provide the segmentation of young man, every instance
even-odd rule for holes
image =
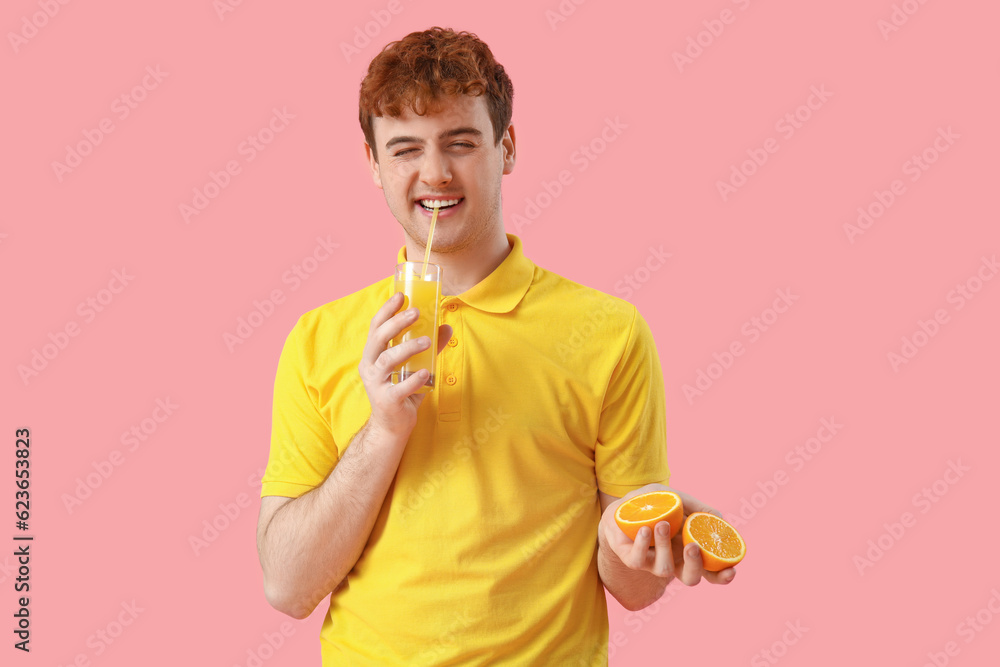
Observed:
[[[668,581],[728,583],[736,572],[704,573],[696,546],[683,550],[659,531],[643,530],[634,543],[619,530],[613,516],[622,496],[668,487],[663,380],[650,328],[631,304],[546,271],[525,258],[519,237],[503,232],[500,185],[515,163],[515,133],[511,120],[512,85],[486,45],[471,34],[433,28],[391,44],[372,61],[360,93],[360,116],[372,177],[405,234],[397,261],[423,258],[434,203],[440,206],[430,258],[443,269],[437,382],[431,394],[414,394],[427,378],[422,372],[392,386],[390,371],[431,343],[426,337],[389,348],[389,341],[416,320],[388,278],[303,315],[285,342],[276,375],[271,453],[263,484],[258,540],[266,597],[276,609],[302,619],[333,591],[320,638],[324,665],[510,664],[607,665],[608,627],[605,588],[628,609],[640,609],[660,598]],[[684,493],[686,513],[711,509]]]

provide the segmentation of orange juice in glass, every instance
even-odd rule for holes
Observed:
[[[438,341],[438,305],[440,301],[441,281],[441,267],[435,264],[422,262],[403,262],[396,266],[394,285],[394,291],[403,293],[406,298],[405,304],[407,308],[416,307],[419,311],[417,320],[398,336],[392,339],[391,345],[395,346],[412,339],[427,336],[431,341],[430,347],[412,356],[398,369],[392,372],[391,380],[394,385],[401,382],[421,369],[427,369],[430,374],[429,380],[415,393],[424,393],[432,390],[435,383],[435,365]]]

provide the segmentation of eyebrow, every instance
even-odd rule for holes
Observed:
[[[439,134],[437,138],[441,140],[460,135],[469,134],[481,139],[483,133],[479,130],[473,127],[462,127],[444,131]],[[391,138],[385,145],[386,151],[396,144],[405,143],[411,143],[422,144],[423,140],[417,137],[409,136],[400,136]]]

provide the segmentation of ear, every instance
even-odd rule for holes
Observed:
[[[508,174],[512,172],[514,167],[516,154],[515,137],[515,131],[512,123],[507,128],[501,141],[501,145],[503,153],[503,174]]]
[[[366,156],[368,160],[372,178],[374,183],[379,189],[383,189],[380,176],[380,166],[371,147],[365,141],[365,148]]]

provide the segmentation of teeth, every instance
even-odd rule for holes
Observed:
[[[444,200],[420,200],[420,202],[424,207],[429,208],[433,208],[436,206],[441,207],[445,207],[455,205],[459,203],[460,199]]]

